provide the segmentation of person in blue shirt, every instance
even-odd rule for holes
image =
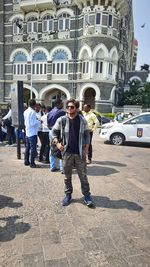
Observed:
[[[57,99],[55,102],[55,107],[48,113],[47,118],[47,122],[49,130],[49,134],[50,144],[52,140],[52,129],[54,125],[58,118],[65,115],[66,113],[63,108],[63,103],[61,99]],[[50,168],[52,172],[55,172],[57,170],[56,165],[56,159],[55,157],[51,155],[51,151],[50,153]],[[59,160],[59,167],[61,172],[63,173],[63,165],[62,160]]]
[[[24,163],[27,167],[29,164],[31,168],[35,168],[36,167],[35,160],[36,152],[37,140],[37,136],[38,130],[41,124],[41,122],[37,119],[35,109],[36,105],[36,101],[34,99],[30,99],[32,100],[29,100],[29,107],[24,112],[24,121],[26,134],[25,147],[25,154]]]

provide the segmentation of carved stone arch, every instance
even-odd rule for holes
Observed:
[[[30,61],[30,57],[26,49],[22,48],[18,48],[16,49],[11,53],[10,58],[10,62],[13,62],[13,60],[16,54],[20,52],[21,53],[25,54],[26,58],[27,56],[27,61]]]
[[[53,17],[55,17],[55,12],[51,10],[48,10],[41,12],[40,17],[42,19],[47,15],[49,15]]]
[[[68,8],[61,8],[57,11],[56,16],[58,17],[63,13],[67,13],[68,14],[72,17],[74,17],[74,13],[73,10],[72,10]]]
[[[33,58],[33,55],[37,53],[37,52],[41,52],[45,54],[47,58],[47,62],[48,61],[50,60],[50,56],[48,50],[45,48],[41,46],[39,47],[37,47],[32,50],[32,56],[31,53],[30,54],[30,62],[31,60],[31,55]]]
[[[111,91],[110,97],[110,101],[114,104],[115,104],[115,96],[116,90],[117,92],[116,86],[114,86]]]
[[[110,60],[111,59],[115,61],[118,62],[118,60],[119,58],[117,49],[114,45],[113,49],[112,47],[109,53]],[[114,56],[115,54],[115,58]]]
[[[35,12],[30,12],[26,14],[25,17],[25,21],[28,21],[30,19],[28,18],[35,17],[38,21],[39,17],[39,13]]]
[[[101,43],[101,44],[98,45],[94,48],[93,53],[93,58],[96,58],[98,52],[101,48],[104,52],[105,58],[108,58],[108,54],[109,55],[107,47],[105,45]]]
[[[92,56],[92,52],[90,47],[86,44],[80,49],[78,56],[79,60],[83,59],[82,58],[82,55],[85,50],[86,50],[89,56],[90,59]]]
[[[36,89],[32,86],[32,91],[35,95],[35,98],[38,99],[38,93]],[[23,87],[31,91],[31,86],[28,84],[23,84]]]
[[[54,89],[58,89],[65,93],[67,97],[67,99],[70,99],[71,97],[70,92],[64,87],[58,84],[51,84],[53,85],[49,85],[45,87],[40,91],[39,95],[39,99],[42,99],[40,100],[44,99],[47,92]]]
[[[141,78],[138,76],[132,76],[134,77],[130,77],[129,82],[133,82],[131,81],[138,80],[136,81],[142,82]]]
[[[71,60],[72,58],[72,54],[70,50],[67,46],[61,45],[59,45],[55,47],[50,51],[50,57],[49,55],[51,62],[53,59],[53,55],[55,52],[63,50],[63,51],[67,53],[68,57],[68,60]]]
[[[12,16],[11,16],[9,20],[10,23],[11,21],[11,23],[17,19],[24,20],[24,15],[22,14],[16,14]]]
[[[87,83],[85,84],[81,87],[79,96],[79,100],[82,101],[84,100],[84,94],[86,90],[86,89],[90,88],[94,89],[95,93],[96,93],[95,98],[96,101],[99,101],[100,99],[100,89],[96,84],[92,83]]]

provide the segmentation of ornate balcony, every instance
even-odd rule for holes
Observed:
[[[55,9],[56,7],[56,1],[52,0],[20,0],[20,8],[24,11],[28,11],[26,12],[30,11],[39,10],[41,11],[47,9]]]
[[[102,0],[98,0],[98,6],[102,6],[104,3],[105,9],[106,7],[110,7],[114,8],[115,7],[117,11],[119,11],[122,16],[124,16],[129,13],[130,8],[131,10],[132,1],[130,0],[105,0],[105,2]],[[81,9],[88,6],[92,6],[97,5],[97,1],[91,0],[74,0],[73,2],[78,5],[79,8]]]

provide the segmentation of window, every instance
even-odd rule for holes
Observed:
[[[38,52],[33,56],[32,63],[32,71],[33,75],[46,75],[47,73],[47,59],[44,53],[42,52]]]
[[[109,64],[108,74],[111,75],[113,74],[113,65],[114,64],[110,63]]]
[[[100,25],[101,23],[101,13],[97,13],[96,16],[96,25]]]
[[[45,32],[49,32],[53,31],[54,27],[54,23],[53,18],[54,17],[48,16],[44,18],[42,22],[42,31]]]
[[[147,115],[143,115],[138,117],[138,118],[135,119],[137,124],[150,124],[150,116],[148,113]]]
[[[14,22],[13,25],[13,35],[17,35],[22,34],[22,29],[19,28],[16,24],[16,22]]]
[[[83,74],[89,73],[89,61],[84,60],[82,66],[83,66],[82,69]]]
[[[102,74],[103,72],[103,61],[96,61],[96,72],[97,74],[100,73]]]
[[[68,58],[66,53],[64,52],[66,51],[61,51],[63,50],[56,52],[53,57],[52,72],[55,75],[63,75],[68,74]]]
[[[87,27],[89,24],[89,16],[90,15],[86,14],[84,16],[84,27]]]
[[[108,26],[112,27],[113,25],[113,19],[112,15],[109,15],[108,18]]]
[[[63,31],[71,29],[70,28],[70,15],[65,13],[63,13],[63,15],[62,13],[60,17],[59,15],[59,31]]]
[[[27,59],[25,55],[26,54],[21,53],[17,53],[14,58],[13,67],[13,74],[16,75],[26,75],[27,73]]]
[[[36,19],[33,19],[27,22],[27,32],[30,33],[36,33],[38,29],[38,23]]]

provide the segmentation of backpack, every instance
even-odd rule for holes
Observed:
[[[58,149],[56,144],[52,141],[50,147],[51,155],[56,158],[61,159],[62,159],[62,154],[60,150]],[[64,144],[65,144],[65,140],[64,131],[66,123],[66,119],[64,116],[64,119],[63,117],[61,121],[62,125],[62,134],[60,130],[59,132],[58,141],[63,143]]]

